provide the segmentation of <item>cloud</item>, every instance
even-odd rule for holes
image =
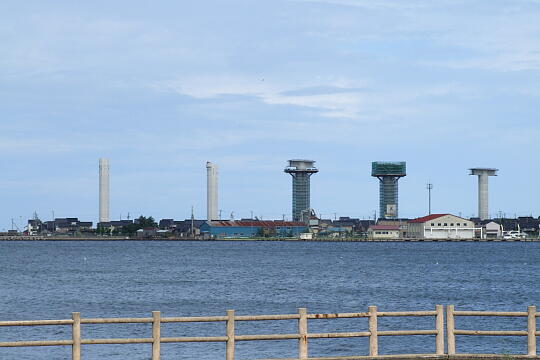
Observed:
[[[336,79],[326,83],[306,83],[293,88],[289,84],[240,75],[236,76],[224,75],[214,75],[183,78],[154,84],[153,88],[162,91],[171,91],[197,99],[204,99],[230,95],[255,97],[265,104],[274,105],[289,105],[309,108],[319,111],[320,116],[327,117],[359,118],[362,112],[362,108],[366,98],[366,91],[365,82]]]

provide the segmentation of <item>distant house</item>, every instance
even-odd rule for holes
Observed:
[[[136,231],[137,237],[140,238],[149,238],[157,236],[158,230],[157,228],[144,228]]]
[[[400,231],[399,237],[404,238],[408,236],[408,224],[410,220],[410,219],[403,218],[397,219],[384,219],[382,218],[377,221],[377,225],[383,225],[398,226]]]
[[[28,220],[28,235],[36,235],[39,233],[49,233],[70,234],[74,234],[80,232],[90,231],[94,223],[90,222],[81,221],[77,218],[56,218],[52,221],[41,222],[37,219]]]
[[[472,221],[450,214],[433,214],[409,221],[408,228],[408,237],[412,238],[429,239],[469,239],[474,238],[476,229],[474,223]]]
[[[503,233],[501,225],[493,221],[491,221],[484,225],[483,237],[486,238],[501,238]]]
[[[398,239],[400,236],[400,227],[397,225],[371,225],[368,229],[367,234],[369,239],[377,240],[378,239]]]

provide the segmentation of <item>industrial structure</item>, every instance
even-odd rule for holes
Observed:
[[[109,222],[109,164],[109,160],[105,158],[100,158],[99,161],[99,222]]]
[[[398,182],[399,178],[406,176],[406,162],[372,162],[372,172],[371,176],[379,178],[380,185],[379,218],[393,219],[398,218]]]
[[[311,207],[310,206],[310,177],[319,171],[314,165],[315,161],[309,160],[294,159],[289,161],[288,165],[284,170],[285,173],[289,173],[292,177],[292,217],[293,221],[301,221],[310,214]]]
[[[218,220],[218,169],[217,165],[210,162],[206,162],[207,174],[207,221]]]
[[[478,176],[478,216],[481,220],[485,220],[489,218],[488,203],[488,176],[497,176],[498,169],[490,168],[470,168],[470,175]]]

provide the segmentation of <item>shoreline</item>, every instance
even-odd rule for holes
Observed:
[[[377,243],[382,242],[540,242],[540,238],[510,239],[480,239],[476,238],[472,239],[427,239],[409,238],[387,239],[342,238],[336,239],[321,238],[309,239],[287,238],[229,238],[211,239],[189,238],[140,238],[118,237],[111,237],[57,236],[5,236],[0,238],[0,242],[32,242],[55,241],[133,241],[156,242],[154,241],[175,242],[221,242],[225,241],[246,242],[268,242],[272,241],[281,242],[354,242],[373,242]]]

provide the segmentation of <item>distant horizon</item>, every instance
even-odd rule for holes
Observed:
[[[145,213],[137,214],[127,213],[121,218],[112,218],[108,221],[134,220],[142,216],[152,216],[157,221],[164,219],[172,219],[180,221],[188,220],[192,217],[178,218],[168,216],[160,217],[156,217],[150,213]],[[316,209],[314,209],[321,220],[338,220],[343,217],[347,218],[365,220],[374,220],[374,214],[370,217],[362,217],[352,216],[345,214],[331,213],[331,216],[323,217],[320,216]],[[46,217],[37,216],[43,221],[50,221],[62,218],[77,218],[81,221],[93,221],[94,228],[99,222],[98,218],[99,211],[96,211],[96,217],[89,219],[79,216],[72,215],[62,216],[56,216],[50,220],[46,220]],[[251,211],[249,211],[249,216],[235,217],[234,220],[248,219],[271,220],[283,220],[283,215],[285,215],[285,221],[292,221],[291,212],[282,214],[281,218],[261,218],[261,215],[253,214],[253,218],[251,218]],[[503,212],[501,212],[489,217],[489,219],[493,220],[501,218],[508,219],[514,219],[520,217],[531,217],[536,218],[540,217],[533,214],[520,214],[514,213],[512,217]],[[478,214],[471,214],[470,216],[466,216],[461,213],[443,212],[433,212],[430,214],[451,214],[469,219],[474,218],[478,218]],[[395,219],[415,219],[430,215],[427,213],[411,217],[401,216]],[[221,218],[215,221],[230,221],[230,216],[224,216]],[[468,168],[468,170],[475,169],[492,169],[499,170],[494,168],[480,167]],[[16,224],[20,227],[23,227],[27,225],[27,220],[33,219],[30,216],[23,224]],[[195,220],[206,220],[206,217],[195,217]],[[383,219],[377,212],[376,220]],[[97,160],[107,159],[106,160],[110,161],[110,159],[106,157],[101,157]],[[96,197],[99,197],[99,193],[98,189],[95,189]],[[96,169],[96,176],[98,176],[98,172]],[[383,161],[386,162],[396,162],[394,161]],[[223,210],[218,210],[218,212],[223,212]],[[206,206],[203,211],[206,212]],[[239,213],[245,213],[245,210]],[[203,171],[206,175],[206,170]],[[378,192],[378,185],[377,187],[377,194]],[[474,185],[476,187],[476,181]],[[292,191],[290,195],[292,197]],[[389,220],[393,220],[390,217]],[[214,163],[216,165],[220,164]],[[204,180],[206,180],[205,175]]]
[[[98,158],[110,158],[110,219],[142,214],[162,218],[190,218],[192,205],[197,219],[206,216],[206,160],[219,164],[219,209],[238,218],[254,216],[279,219],[291,213],[291,178],[283,172],[289,159],[314,159],[320,172],[311,177],[311,207],[324,218],[344,217],[371,218],[379,209],[379,183],[370,176],[371,161],[407,161],[407,176],[399,181],[399,217],[414,218],[428,214],[427,182],[433,184],[431,213],[445,212],[469,218],[477,214],[477,179],[467,174],[472,166],[498,168],[500,175],[489,180],[489,213],[524,217],[540,213],[540,166],[535,157],[540,152],[538,108],[540,101],[540,2],[536,0],[451,1],[391,0],[292,0],[211,2],[206,0],[181,2],[165,0],[156,5],[141,1],[47,2],[0,2],[0,85],[2,116],[0,123],[0,229],[11,229],[11,218],[21,227],[35,210],[41,218],[74,216],[95,223],[98,219]]]

